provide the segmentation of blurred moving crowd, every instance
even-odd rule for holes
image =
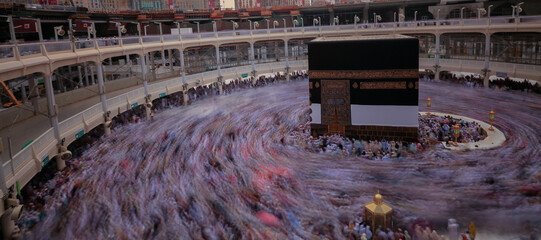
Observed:
[[[161,192],[156,186],[169,179],[159,174],[169,164],[175,164],[168,161],[162,165],[153,163],[139,162],[147,156],[153,156],[155,149],[168,156],[170,151],[185,159],[187,153],[170,144],[154,146],[150,143],[139,143],[132,142],[127,151],[132,152],[133,156],[128,154],[124,160],[119,159],[120,169],[111,169],[112,175],[104,176],[103,182],[119,182],[131,173],[145,177],[144,182],[132,183],[124,189],[146,188],[140,194],[134,190],[116,194],[114,191],[107,193],[97,183],[84,181],[97,169],[82,166],[84,161],[90,161],[89,157],[72,159],[64,170],[53,174],[55,167],[54,163],[49,163],[46,170],[23,189],[26,210],[23,217],[17,223],[24,231],[31,230],[39,221],[51,221],[51,214],[56,214],[55,218],[69,218],[63,212],[80,213],[83,217],[80,221],[93,223],[100,222],[103,216],[91,215],[96,209],[79,209],[89,203],[69,204],[81,193],[80,189],[93,189],[97,194],[122,199],[122,203],[131,202],[136,198],[155,196],[169,196],[174,193]],[[316,152],[331,154],[354,155],[369,159],[382,160],[416,152],[425,148],[424,143],[410,143],[382,140],[366,141],[341,137],[337,135],[323,136],[315,138],[309,136],[309,123],[304,123],[289,135],[279,140],[285,145],[297,142]],[[168,206],[172,204],[180,204],[185,217],[197,225],[213,224],[201,230],[207,239],[217,239],[221,236],[238,237],[241,231],[234,228],[231,209],[227,210],[227,202],[213,201],[211,208],[217,215],[221,215],[219,222],[202,224],[208,221],[205,217],[208,212],[197,203],[198,199],[180,199],[177,195],[176,200],[169,197],[165,197],[164,201],[172,201],[178,203],[162,203]],[[417,239],[422,240],[443,239],[427,227],[415,227],[409,231],[385,229],[378,228],[373,234],[368,225],[360,220],[348,223],[344,221],[343,237],[350,239]],[[229,188],[230,192],[238,192],[243,200],[257,212],[257,216],[262,223],[268,226],[275,226],[279,218],[290,223],[294,227],[299,225],[299,216],[293,211],[283,211],[274,200],[251,190],[234,191]],[[192,162],[197,166],[188,166],[198,172],[203,171],[208,173],[195,176],[208,178],[206,184],[220,188],[216,185],[236,183],[243,180],[239,178],[239,171],[232,175],[223,175],[232,170],[230,164],[244,160],[239,155],[247,153],[241,152],[227,153],[230,163],[213,160]],[[436,117],[424,118],[420,115],[424,137],[448,138],[448,129],[443,126],[458,123],[464,127],[463,140],[476,140],[477,124],[447,117]],[[122,205],[116,206],[117,202],[109,202],[109,207],[117,207],[125,214],[150,216],[140,227],[141,231],[133,234],[150,238],[157,235],[164,224],[161,217],[141,213],[145,207],[134,205]],[[242,89],[255,88],[274,84],[285,79],[285,75],[277,74],[273,76],[261,76],[257,79],[237,79],[227,82],[223,87],[224,94],[229,94]],[[276,184],[281,191],[299,191],[298,186],[287,171],[276,169],[270,169],[265,174],[269,176],[257,180],[267,190],[269,184]],[[287,236],[302,236],[303,231],[281,227],[275,232],[242,232],[243,236],[268,239],[277,239]],[[189,104],[219,94],[218,88],[214,83],[189,89]],[[145,107],[139,106],[114,118],[114,126],[137,123],[145,117]],[[183,105],[183,95],[178,93],[154,100],[152,111],[156,112]],[[114,138],[92,150],[91,155],[101,164],[107,164],[102,157],[118,154],[108,150],[118,141]],[[332,227],[314,224],[312,231],[327,236],[332,236]],[[179,141],[180,137],[173,133],[155,136],[164,142]],[[302,80],[307,78],[307,74],[298,72],[293,74],[292,80]],[[290,201],[285,193],[277,193],[276,197],[286,201]],[[119,231],[116,236],[128,238],[133,235]],[[229,133],[230,138],[241,137],[238,133]],[[72,177],[75,171],[87,176]],[[47,222],[48,226],[54,226],[62,230],[60,225]],[[104,206],[104,202],[91,205],[97,208]],[[206,135],[201,135],[203,146],[207,140]],[[202,159],[211,152],[200,152]],[[47,202],[50,207],[48,212],[44,207]],[[98,226],[81,226],[88,228],[98,228]],[[213,132],[210,124],[206,131]],[[101,212],[106,216],[113,213]],[[110,174],[109,170],[101,169],[106,172]],[[232,186],[224,185],[224,189]],[[78,223],[70,223],[72,227]],[[223,226],[222,230],[215,226]],[[50,220],[44,220],[48,215]]]
[[[489,81],[489,87],[492,89],[496,89],[502,91],[524,91],[522,92],[541,94],[541,83],[525,79],[522,80],[514,79],[507,77],[492,77]],[[440,79],[443,81],[459,84],[462,84],[474,88],[479,88],[483,87],[484,77],[478,74],[459,73],[444,71],[440,72]],[[425,80],[432,81],[434,78],[434,74],[430,72],[420,73],[420,78]]]
[[[539,94],[541,94],[541,85],[537,82],[533,85],[532,82],[525,80],[521,82],[519,81],[512,80],[509,78],[504,78],[506,79],[501,79],[491,80],[489,83],[490,87],[496,89],[504,91],[514,90],[519,91],[529,92]]]

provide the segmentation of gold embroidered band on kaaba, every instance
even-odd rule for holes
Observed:
[[[378,79],[385,78],[389,79],[398,78],[418,78],[419,74],[418,69],[390,69],[388,70],[309,70],[309,77],[313,79]]]
[[[352,81],[352,84],[351,84],[354,89],[418,89],[418,81],[413,82],[413,81],[408,82],[404,81],[390,82],[356,82]]]
[[[367,82],[351,81],[351,86],[355,89],[418,89],[419,87],[419,82],[417,81],[404,81],[382,82]],[[313,82],[309,82],[309,89],[313,89],[315,87],[316,89],[320,87],[319,83],[317,81],[314,85]]]

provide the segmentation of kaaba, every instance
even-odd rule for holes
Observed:
[[[419,65],[418,48],[418,39],[402,35],[373,35],[371,36],[332,37],[322,37],[315,39],[308,43],[309,67],[309,79],[311,134],[315,136],[331,134],[339,134],[351,138],[370,140],[393,140],[418,141],[418,69]]]

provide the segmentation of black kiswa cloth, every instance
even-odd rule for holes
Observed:
[[[419,42],[417,38],[400,35],[380,35],[378,36],[340,37],[325,37],[316,39],[308,43],[309,61],[309,70],[381,70],[404,69],[414,69],[418,71],[419,46]]]

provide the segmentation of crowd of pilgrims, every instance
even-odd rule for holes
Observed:
[[[440,75],[440,80],[445,81],[466,85],[470,87],[483,87],[483,81],[484,81],[483,77],[478,74],[474,74],[468,75],[458,74],[450,72],[442,72]]]
[[[541,85],[538,81],[534,84],[533,84],[529,81],[525,80],[521,82],[512,80],[509,78],[501,78],[497,79],[489,80],[489,84],[490,88],[499,89],[497,90],[507,91],[512,90],[528,92],[539,94],[541,94]]]
[[[460,128],[459,133],[460,133],[457,139],[457,142],[462,143],[477,142],[483,140],[486,136],[486,134],[479,124],[476,122],[470,122],[459,119],[456,119],[450,116],[440,116],[432,115],[428,116],[424,115],[423,116],[419,115],[419,131],[420,137],[426,139],[430,138],[441,142],[445,142],[454,141],[453,128],[456,123]]]
[[[394,232],[391,228],[382,229],[381,225],[372,232],[369,225],[364,222],[362,218],[360,218],[355,220],[351,221],[343,227],[343,233],[348,240],[367,240],[371,239],[376,240],[445,240],[449,239],[449,238],[439,234],[434,230],[431,229],[429,222],[421,218],[412,223],[408,229],[403,230],[402,228],[397,228]],[[472,237],[468,230],[460,235],[460,240],[471,240]]]
[[[301,141],[303,146],[311,149],[315,152],[330,154],[355,155],[362,158],[381,160],[400,157],[401,155],[414,153],[423,150],[426,146],[424,141],[411,143],[391,140],[364,140],[344,138],[338,135],[322,136],[315,138],[309,135],[309,122],[306,122],[281,140],[283,144],[298,145]],[[82,171],[81,164],[84,159],[76,157],[68,161],[67,167],[63,170],[55,172],[56,168],[54,161],[45,166],[43,171],[21,190],[23,195],[18,196],[25,206],[23,217],[16,222],[22,232],[28,231],[45,217],[44,205],[49,201],[55,201],[58,212],[67,207],[70,196],[64,195],[57,199],[50,200],[56,190],[67,184],[73,174]],[[408,231],[384,229],[378,228],[373,234],[370,230],[370,226],[362,221],[362,217],[358,216],[360,220],[353,222],[343,221],[344,229],[344,237],[350,239],[402,239],[407,240],[412,239],[440,239],[426,227],[420,228],[416,226]],[[461,139],[480,140],[479,135],[474,133],[478,130],[478,125],[445,117],[437,117],[425,118],[421,116],[420,127],[422,135],[435,138],[444,142],[448,136],[448,126],[458,121],[469,135],[464,135]],[[243,89],[256,88],[275,84],[286,79],[285,75],[279,74],[272,76],[261,76],[254,81],[254,79],[235,79],[223,85],[223,94],[229,94]],[[182,93],[176,93],[154,100],[151,117],[156,112],[184,105]],[[145,109],[142,105],[113,118],[113,128],[126,124],[136,123],[145,118]],[[209,84],[190,89],[188,93],[189,97],[188,104],[192,104],[199,100],[220,94],[217,85]],[[89,148],[91,144],[100,137],[87,134],[81,139],[86,142],[81,149]],[[291,80],[305,80],[308,76],[303,72],[294,72],[291,76]],[[262,221],[269,221],[271,226],[274,215],[263,212]],[[274,238],[279,235],[268,234],[268,238]],[[441,126],[441,131],[437,133],[436,126]],[[313,229],[322,232],[329,231],[324,229]],[[75,186],[73,192],[79,187]]]
[[[470,122],[448,116],[422,115],[419,114],[419,134],[420,138],[418,142],[409,142],[392,139],[378,139],[367,140],[351,138],[347,138],[339,135],[327,135],[315,137],[310,135],[310,123],[308,122],[300,126],[285,140],[287,144],[299,145],[304,146],[307,138],[310,150],[321,153],[348,156],[357,156],[363,158],[375,160],[384,160],[396,158],[406,155],[416,153],[425,149],[434,144],[441,147],[451,141],[454,142],[453,127],[456,123],[460,126],[459,135],[456,142],[463,143],[477,142],[485,139],[486,133],[477,122]]]
[[[541,83],[526,80],[520,81],[514,80],[508,77],[500,78],[489,79],[489,88],[502,91],[521,91],[531,93],[541,94]],[[453,72],[443,71],[440,74],[440,80],[453,83],[466,85],[473,88],[479,88],[483,87],[484,77],[478,74],[466,74],[462,73],[458,74]],[[420,79],[431,81],[434,77],[434,73],[423,73],[419,75]]]

